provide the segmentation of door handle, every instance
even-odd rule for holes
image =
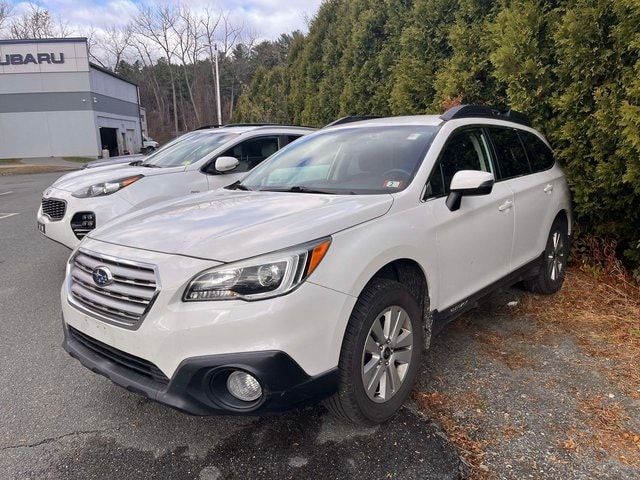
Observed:
[[[508,200],[506,201],[498,207],[498,210],[502,212],[502,211],[506,211],[512,208],[513,206],[513,202],[510,200]]]
[[[553,190],[554,188],[552,184],[547,184],[545,188],[544,189],[544,193],[550,194]]]

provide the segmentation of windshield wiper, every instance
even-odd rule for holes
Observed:
[[[141,160],[136,160],[138,161],[133,161],[128,164],[131,166],[138,166],[143,165],[143,161]]]
[[[318,189],[301,186],[292,186],[292,187],[280,189],[275,188],[273,189],[262,189],[259,191],[280,192],[302,193],[315,194],[328,194],[335,195],[336,193],[334,192]]]
[[[153,164],[149,163],[141,163],[140,166],[150,168],[163,168],[158,165]]]
[[[244,185],[243,186],[240,180],[239,180],[234,183],[223,188],[230,190],[235,190],[250,191],[250,189]]]

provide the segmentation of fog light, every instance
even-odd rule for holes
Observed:
[[[240,400],[247,402],[251,402],[259,399],[262,395],[262,389],[258,381],[254,376],[242,371],[234,371],[229,376],[227,380],[227,389],[233,396]]]

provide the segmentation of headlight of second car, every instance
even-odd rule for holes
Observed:
[[[182,299],[187,302],[198,301],[229,300],[238,299],[250,301],[274,297],[290,292],[302,283],[317,267],[324,257],[331,242],[330,237],[311,243],[242,261],[224,265],[207,270],[197,275],[189,284]]]
[[[110,195],[130,185],[143,178],[143,175],[136,175],[111,181],[92,185],[91,186],[82,188],[73,192],[72,195],[78,198],[86,198]]]

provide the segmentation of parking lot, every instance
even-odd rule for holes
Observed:
[[[269,417],[191,417],[156,404],[128,392],[83,368],[62,350],[61,316],[59,294],[69,250],[42,237],[36,230],[35,215],[42,191],[60,174],[12,175],[0,177],[0,356],[2,364],[0,375],[0,478],[173,478],[177,479],[256,478],[459,478],[463,470],[455,449],[435,424],[418,414],[412,406],[403,409],[397,418],[385,425],[374,428],[354,428],[335,421],[320,407]]]

